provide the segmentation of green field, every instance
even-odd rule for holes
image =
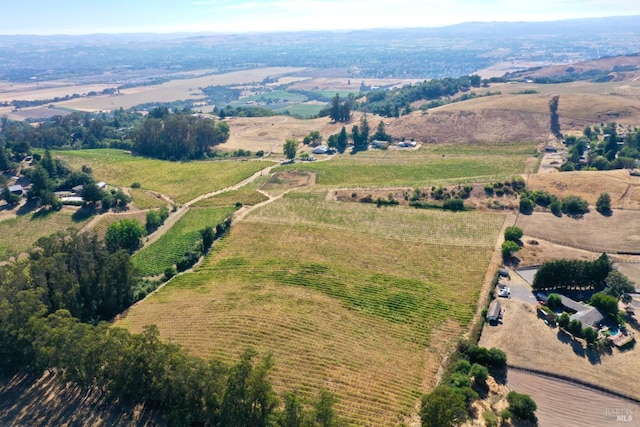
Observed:
[[[146,190],[139,189],[131,188],[128,190],[133,202],[137,208],[142,209],[149,209],[162,207],[167,205],[167,203],[159,198],[155,196]]]
[[[219,190],[235,184],[273,163],[260,161],[214,161],[170,162],[135,156],[126,153],[122,150],[110,149],[99,150],[55,151],[55,156],[64,160],[74,168],[79,169],[83,164],[91,167],[95,178],[114,185],[128,187],[135,182],[140,183],[143,189],[152,190],[166,195],[178,203],[184,203],[200,195]]]
[[[283,112],[288,111],[290,115],[295,116],[306,118],[316,117],[322,110],[326,108],[326,105],[320,104],[310,104],[302,103],[288,107],[276,111],[279,112]]]
[[[302,102],[307,101],[308,98],[304,95],[289,92],[280,90],[276,90],[278,91],[267,92],[263,94],[254,95],[242,98],[238,101],[231,104],[233,105],[239,102],[244,104],[248,101],[255,101],[276,100],[280,100],[280,102]]]
[[[277,362],[272,381],[279,392],[294,387],[307,397],[313,397],[322,386],[336,393],[339,399],[338,411],[349,419],[352,425],[398,425],[402,414],[410,414],[424,389],[425,378],[434,375],[444,351],[451,349],[475,313],[481,286],[505,216],[498,214],[467,212],[424,211],[405,207],[376,208],[372,205],[325,201],[324,192],[293,192],[253,212],[233,227],[229,235],[217,243],[195,272],[177,277],[142,304],[131,310],[120,324],[138,332],[144,324],[157,323],[163,337],[184,345],[195,354],[231,360],[248,347],[255,347],[261,355],[272,351]]]
[[[360,91],[355,89],[350,91],[342,90],[333,90],[335,91],[327,90],[317,90],[313,92],[315,92],[320,94],[328,98],[333,98],[337,94],[342,98],[347,98],[350,93],[357,95]]]
[[[172,266],[197,242],[200,237],[199,231],[206,227],[214,227],[225,219],[227,215],[233,212],[234,208],[203,209],[192,208],[169,230],[156,241],[135,254],[132,259],[135,266],[143,276],[152,276],[161,274],[168,268]]]
[[[489,150],[486,155],[477,155],[478,148],[462,146],[459,150],[452,146],[436,146],[414,151],[382,150],[370,150],[353,155],[344,154],[326,162],[300,163],[282,166],[275,170],[297,170],[317,173],[316,184],[326,186],[375,187],[441,185],[465,182],[483,182],[501,179],[523,173],[527,157],[533,152],[533,147],[530,143],[526,148],[521,145],[511,146],[499,146]]]
[[[16,218],[10,219],[0,222],[0,260],[23,252],[29,249],[39,238],[48,236],[59,231],[64,231],[70,228],[81,229],[90,218],[74,218],[73,212],[66,210],[58,212],[35,211]]]
[[[268,199],[265,195],[255,190],[247,189],[243,188],[243,189],[228,191],[199,201],[192,205],[194,207],[206,207],[210,208],[215,207],[228,207],[235,206],[238,201],[243,205],[255,205]]]

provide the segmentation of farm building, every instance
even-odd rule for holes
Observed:
[[[320,145],[316,147],[312,150],[313,155],[314,154],[327,154],[329,147],[325,145]]]
[[[501,317],[502,311],[501,304],[497,301],[493,301],[491,304],[487,313],[487,320],[488,320],[490,324],[497,324],[499,320]]]
[[[23,185],[15,184],[17,185],[12,185],[8,187],[9,191],[10,192],[16,195],[22,196],[21,195],[23,194],[24,190],[25,189],[21,186]]]

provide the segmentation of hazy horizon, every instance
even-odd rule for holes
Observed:
[[[69,0],[62,5],[45,0],[25,0],[20,7],[9,7],[8,13],[0,15],[0,34],[5,35],[73,35],[139,33],[244,33],[267,32],[439,27],[471,22],[545,22],[558,20],[640,15],[640,6],[631,5],[628,0],[613,0],[606,2],[598,0],[541,0],[535,3],[498,0],[454,0],[447,2],[429,0],[418,2],[411,0],[397,0],[392,2],[380,0],[195,0],[183,2],[172,0],[113,0],[107,3]]]

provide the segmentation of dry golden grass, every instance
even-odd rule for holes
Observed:
[[[284,67],[268,67],[228,73],[218,75],[202,76],[185,79],[177,79],[158,85],[136,87],[122,90],[119,95],[82,98],[56,103],[57,106],[86,111],[92,111],[113,110],[121,107],[126,109],[141,104],[152,102],[169,102],[179,100],[204,98],[199,88],[214,85],[227,85],[237,83],[248,83],[256,81],[261,81],[265,78],[302,70],[304,68]]]
[[[598,252],[604,251],[609,252],[623,251],[630,252],[637,252],[640,239],[640,211],[620,210],[615,210],[611,216],[607,217],[597,213],[594,209],[583,217],[576,219],[566,216],[559,218],[550,213],[540,212],[535,212],[531,215],[519,215],[516,226],[521,227],[525,234],[558,243]]]
[[[92,91],[99,92],[107,88],[113,87],[115,85],[102,84],[77,85],[65,82],[44,82],[40,83],[29,83],[13,85],[0,85],[0,102],[10,102],[14,100],[43,100],[75,94],[85,94]],[[82,99],[92,99],[90,98],[79,98]]]
[[[505,311],[503,324],[496,327],[485,327],[479,344],[486,347],[497,347],[506,352],[509,364],[516,366],[540,370],[556,374],[568,376],[631,396],[640,399],[640,358],[636,349],[625,351],[613,350],[611,354],[600,354],[593,350],[585,350],[583,341],[573,341],[570,336],[556,328],[550,328],[541,319],[537,318],[534,307],[522,301],[512,300],[501,300]],[[632,329],[638,337],[639,331],[628,324],[628,328]]]
[[[330,90],[351,91],[358,93],[360,88],[360,84],[364,81],[365,85],[384,87],[401,87],[408,84],[420,83],[424,79],[373,79],[371,78],[359,79],[339,78],[325,77],[314,77],[307,80],[297,82],[291,86],[292,89],[309,90]]]
[[[228,236],[216,245],[195,272],[177,277],[155,294],[131,309],[119,324],[137,332],[148,323],[157,324],[164,338],[183,344],[195,354],[232,361],[248,346],[254,347],[262,354],[273,352],[276,362],[273,382],[278,392],[297,389],[310,398],[322,386],[334,391],[339,398],[338,411],[354,425],[396,425],[413,412],[421,393],[431,388],[441,360],[453,347],[475,313],[480,290],[504,216],[474,213],[468,215],[407,209],[380,209],[370,206],[325,201],[323,195],[291,193],[252,213],[235,225]]]
[[[531,175],[528,179],[527,185],[530,190],[543,190],[562,198],[568,195],[578,195],[586,200],[593,207],[601,193],[606,192],[611,196],[612,208],[629,209],[640,209],[640,177],[630,175],[628,170],[615,170],[611,171],[582,171],[539,174]]]

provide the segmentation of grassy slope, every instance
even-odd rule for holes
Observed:
[[[47,236],[58,231],[63,231],[69,228],[81,229],[89,218],[78,219],[74,219],[73,212],[66,210],[60,212],[42,213],[38,211],[0,222],[0,259],[4,259],[12,255],[20,253],[26,250],[41,237]]]
[[[489,258],[504,218],[500,215],[471,213],[458,214],[402,208],[378,209],[370,205],[324,202],[322,195],[292,193],[249,216],[233,228],[230,235],[217,244],[196,273],[180,276],[130,312],[120,324],[137,331],[145,324],[156,323],[166,338],[180,342],[197,354],[232,359],[248,346],[256,347],[261,353],[273,352],[276,359],[274,382],[279,391],[295,388],[310,397],[321,387],[328,387],[340,397],[339,411],[357,425],[392,425],[398,423],[399,415],[411,413],[416,400],[424,389],[423,382],[427,372],[435,373],[437,363],[426,363],[440,345],[452,345],[473,315]]]
[[[237,183],[272,163],[257,161],[244,162],[234,161],[170,162],[128,155],[121,150],[107,149],[101,150],[61,151],[54,154],[66,161],[73,167],[78,169],[83,165],[90,166],[96,179],[105,181],[111,184],[122,186],[130,186],[134,182],[139,182],[144,189],[150,189],[167,195],[179,203],[184,203],[199,195],[219,190]]]
[[[329,162],[319,162],[282,166],[279,170],[297,170],[317,172],[317,184],[321,185],[354,187],[381,186],[386,187],[446,184],[464,182],[480,182],[500,179],[522,173],[527,155],[532,154],[534,150],[533,143],[521,144],[497,144],[482,146],[465,144],[457,145],[427,145],[417,151],[371,150],[353,155],[346,154],[338,157]]]

